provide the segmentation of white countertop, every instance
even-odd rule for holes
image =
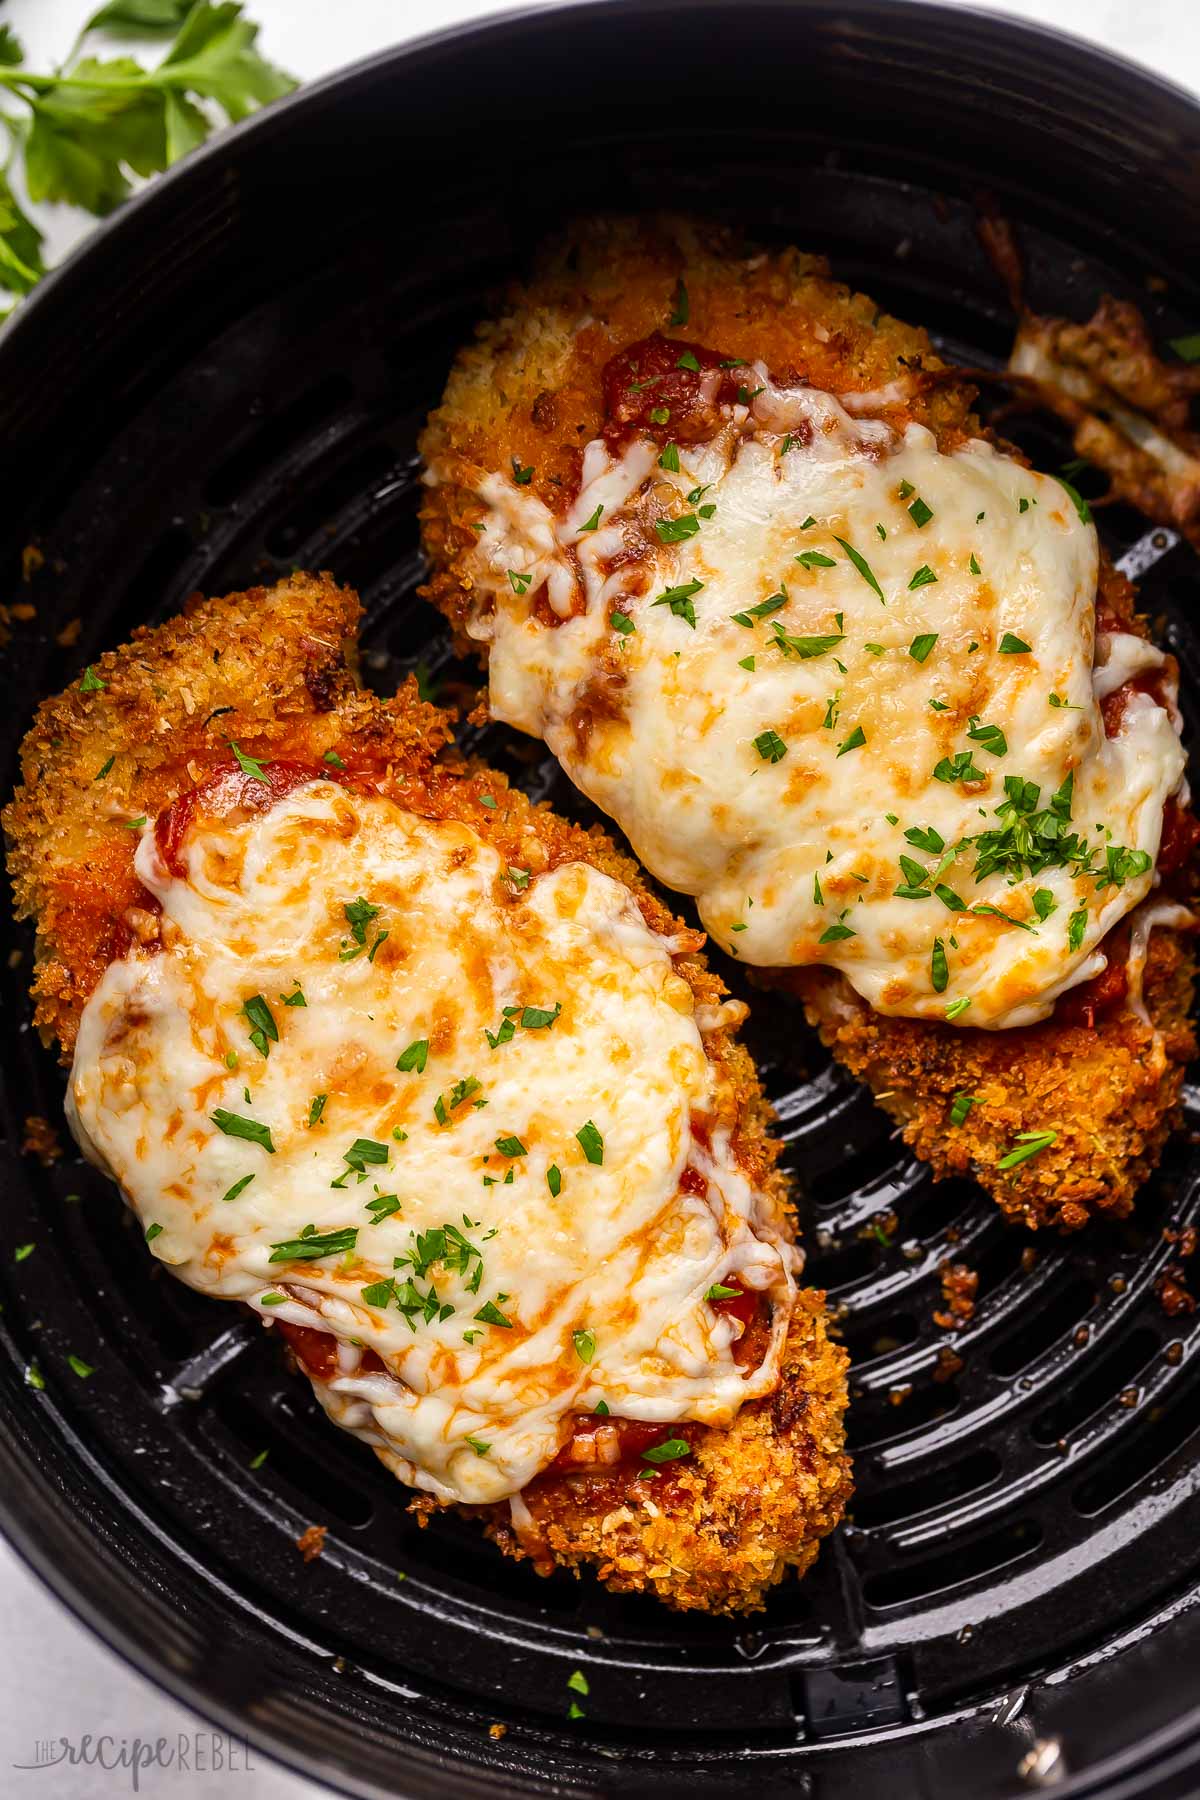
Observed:
[[[23,1770],[13,1766],[36,1762],[38,1741],[109,1734],[114,1741],[184,1737],[192,1770],[149,1768],[140,1773],[139,1792],[150,1800],[315,1800],[327,1791],[270,1765],[258,1753],[237,1751],[236,1767],[212,1768],[217,1753],[207,1726],[135,1674],[71,1618],[0,1540],[0,1660],[9,1677],[0,1686],[0,1791],[16,1800],[98,1800],[131,1792],[129,1771],[77,1764]],[[506,10],[504,0],[289,0],[246,0],[246,13],[262,25],[261,42],[266,54],[300,78],[311,79],[395,42],[485,13]],[[991,0],[991,10],[1033,19],[1092,39],[1200,91],[1200,8],[1191,0]],[[10,0],[3,13],[34,59],[61,57],[96,0]],[[49,255],[56,260],[89,228],[90,220],[67,209],[41,209],[36,216],[47,233]]]

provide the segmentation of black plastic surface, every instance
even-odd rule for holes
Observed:
[[[152,1262],[110,1188],[70,1157],[49,1171],[18,1153],[28,1113],[58,1118],[62,1077],[26,1027],[29,936],[5,925],[2,1043],[5,1227],[0,1333],[6,1528],[83,1617],[177,1693],[307,1770],[360,1794],[590,1794],[997,1797],[1028,1791],[1017,1768],[1032,1743],[1061,1738],[1069,1794],[1192,1794],[1200,1765],[1196,1349],[1193,1318],[1166,1318],[1152,1289],[1171,1252],[1160,1233],[1200,1211],[1200,1091],[1134,1222],[1062,1242],[1012,1231],[968,1184],[932,1185],[863,1094],[831,1067],[789,1002],[751,992],[750,1044],[761,1060],[801,1184],[812,1280],[829,1286],[853,1354],[857,1500],[814,1574],[741,1626],[689,1618],[507,1564],[461,1521],[416,1530],[401,1490],[363,1447],[336,1434],[254,1323],[183,1290]],[[0,742],[7,786],[33,705],[139,622],[168,615],[191,590],[224,591],[301,566],[327,567],[363,592],[367,675],[386,692],[406,668],[460,682],[438,623],[418,600],[416,434],[454,352],[496,287],[558,218],[596,206],[699,208],[828,253],[837,271],[974,363],[1002,360],[1012,323],[975,233],[974,199],[983,186],[1021,223],[1033,303],[1083,317],[1105,289],[1139,298],[1167,338],[1200,323],[1200,110],[1181,95],[1091,50],[965,11],[890,4],[658,3],[514,16],[395,53],[300,95],[195,158],[120,217],[44,289],[0,342],[0,440],[7,462],[0,544],[4,596],[37,606],[0,655]],[[1142,590],[1181,659],[1192,731],[1200,685],[1200,564],[1182,547],[1157,562]],[[981,1270],[980,1305],[940,1380],[937,1265],[950,1254]],[[578,815],[583,805],[535,746],[497,728],[472,739],[535,793]],[[1009,419],[1004,427],[1051,469],[1071,453],[1053,430]],[[310,1522],[329,1525],[326,1554],[306,1567],[292,1541]],[[1118,553],[1146,526],[1115,506],[1101,528]],[[567,1724],[568,1675],[587,1671],[586,1720]],[[21,552],[32,541],[46,560],[25,585]],[[81,1383],[65,1361],[72,1351],[98,1369]],[[899,1224],[887,1245],[873,1227],[891,1210]]]

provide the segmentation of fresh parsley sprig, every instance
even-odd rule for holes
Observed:
[[[242,5],[227,0],[111,0],[87,19],[69,56],[59,70],[42,74],[25,65],[23,47],[10,27],[0,28],[0,92],[23,105],[23,116],[0,106],[0,118],[11,144],[9,163],[0,178],[0,287],[17,297],[28,292],[45,273],[41,232],[19,207],[10,177],[13,162],[22,157],[25,186],[32,202],[68,202],[100,216],[113,210],[131,191],[132,179],[161,172],[208,138],[216,122],[205,101],[232,123],[294,88],[294,80],[264,59],[256,47],[258,27],[244,18]],[[149,70],[129,55],[106,59],[79,54],[93,32],[115,37],[171,37],[164,59]]]

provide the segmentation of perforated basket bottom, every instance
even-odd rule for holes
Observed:
[[[1154,1619],[1185,1611],[1195,1578],[1195,1320],[1165,1317],[1153,1290],[1172,1250],[1161,1234],[1198,1213],[1200,1092],[1188,1090],[1185,1122],[1129,1224],[1099,1226],[1067,1242],[1010,1229],[971,1184],[932,1184],[861,1090],[829,1064],[793,1003],[746,988],[738,967],[712,958],[752,1010],[747,1036],[776,1106],[799,1191],[811,1282],[828,1288],[852,1355],[857,1492],[850,1515],[805,1583],[786,1582],[746,1625],[682,1618],[563,1575],[548,1581],[501,1559],[468,1524],[448,1518],[419,1531],[397,1486],[366,1449],[334,1432],[257,1323],[187,1292],[150,1260],[111,1188],[70,1156],[49,1171],[16,1154],[26,1113],[60,1118],[61,1078],[25,1025],[29,938],[8,934],[24,959],[3,975],[9,1234],[38,1251],[5,1277],[4,1336],[16,1382],[33,1356],[46,1376],[37,1431],[71,1449],[81,1523],[119,1560],[118,1517],[145,1548],[146,1586],[177,1608],[162,1654],[207,1696],[284,1735],[335,1713],[361,1718],[364,1747],[418,1733],[481,1745],[488,1720],[510,1727],[497,1764],[515,1785],[540,1773],[637,1791],[653,1754],[657,1792],[701,1792],[756,1763],[762,1792],[788,1791],[829,1752],[924,1738],[949,1721],[1036,1719],[1047,1672],[1083,1672]],[[82,471],[42,544],[48,560],[32,589],[40,613],[7,653],[10,747],[34,703],[139,622],[171,613],[191,590],[224,591],[304,566],[330,569],[365,597],[365,672],[383,692],[418,665],[447,692],[478,677],[451,662],[441,625],[420,602],[415,434],[509,249],[504,224],[481,217],[476,233],[423,248],[442,271],[436,292],[380,256],[290,285],[155,380],[98,465]],[[830,248],[837,270],[902,315],[931,323],[947,353],[980,364],[1001,355],[1007,328],[971,244],[970,212],[907,187],[831,170],[805,190],[810,241]],[[1142,590],[1184,666],[1185,705],[1200,691],[1195,559],[1178,549],[1155,565]],[[464,737],[530,792],[576,817],[592,816],[537,746],[495,727]],[[1034,265],[1069,271],[1041,302],[1081,311],[1121,277],[1035,238]],[[976,1316],[950,1340],[932,1322],[945,1257],[979,1270]],[[1071,455],[1061,438],[1031,426],[1021,440],[1051,469]],[[293,1540],[313,1522],[329,1526],[324,1556],[303,1566]],[[566,1677],[587,1672],[586,1722],[568,1729]],[[1115,507],[1101,528],[1117,552],[1145,527]],[[1094,1719],[1091,1754],[1120,1739],[1118,1720]],[[69,1374],[68,1351],[97,1366],[86,1385]],[[204,1626],[206,1606],[234,1621],[227,1637]],[[79,616],[83,635],[63,650],[54,635]],[[945,268],[966,268],[963,285],[947,293]]]

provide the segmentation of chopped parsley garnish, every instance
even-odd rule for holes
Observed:
[[[363,897],[359,896],[356,900],[343,906],[344,915],[351,927],[353,947],[339,952],[339,960],[344,961],[354,960],[366,947],[366,928],[369,921],[377,916],[381,909],[367,902]],[[388,934],[384,933],[376,938],[369,960],[374,961],[374,953],[382,939]]]
[[[682,542],[696,535],[700,529],[699,519],[693,514],[686,514],[676,519],[668,520],[664,519],[656,521],[655,526],[656,535],[662,544],[671,544]]]
[[[600,503],[596,508],[591,518],[579,527],[580,532],[592,532],[598,529],[602,515],[605,509],[604,504]]]
[[[84,693],[90,693],[105,689],[107,685],[105,681],[98,676],[93,665],[88,665],[79,683],[79,690]]]
[[[581,1362],[585,1364],[590,1364],[594,1357],[596,1349],[596,1335],[591,1329],[580,1329],[573,1332],[573,1344],[575,1351]]]
[[[681,276],[677,282],[672,304],[672,312],[667,322],[669,327],[677,327],[687,325],[689,318],[689,298],[687,288]]]
[[[832,567],[836,566],[836,560],[828,557],[822,553],[814,551],[807,551],[796,556],[794,560],[803,567],[808,569]]]
[[[276,1292],[270,1292],[259,1297],[259,1304],[264,1307],[273,1307],[285,1304],[287,1299],[286,1295]]]
[[[589,1685],[586,1675],[581,1670],[575,1670],[567,1680],[567,1687],[587,1698],[590,1692]]]
[[[777,620],[772,629],[771,645],[787,655],[795,655],[806,661],[828,653],[844,641],[844,633],[807,636],[793,636],[785,633]]]
[[[1052,915],[1057,909],[1057,904],[1051,890],[1046,888],[1037,888],[1032,897],[1032,903],[1039,920],[1044,921]]]
[[[355,1249],[359,1227],[344,1227],[321,1233],[311,1224],[303,1228],[298,1238],[272,1244],[271,1263],[294,1261],[314,1261],[328,1256],[342,1254]]]
[[[945,1017],[948,1022],[955,1020],[967,1011],[971,1005],[971,1000],[969,996],[960,998],[946,1006]]]
[[[999,1160],[996,1166],[999,1170],[1008,1170],[1023,1163],[1057,1142],[1057,1131],[1052,1129],[1039,1132],[1026,1132],[1017,1134],[1015,1147]]]
[[[518,458],[513,455],[512,462],[514,481],[519,485],[527,485],[531,482],[534,472],[533,465],[522,466]]]
[[[736,1298],[741,1297],[743,1290],[737,1287],[731,1287],[718,1282],[711,1285],[704,1295],[704,1299],[708,1302],[730,1298]]]
[[[528,889],[531,876],[530,870],[510,865],[507,870],[508,877],[514,888],[519,892]]]
[[[516,1027],[512,1018],[506,1017],[502,1021],[495,1034],[485,1028],[485,1036],[490,1048],[494,1050],[509,1042],[514,1038]]]
[[[222,1197],[222,1202],[230,1202],[236,1199],[256,1177],[251,1173],[236,1181],[226,1192]]]
[[[704,583],[695,578],[687,583],[669,587],[652,604],[656,606],[668,606],[672,614],[683,618],[694,631],[696,624],[696,617],[692,602],[693,596],[703,589]]]
[[[561,1002],[556,1002],[553,1010],[530,1006],[525,1006],[521,1009],[518,1022],[522,1029],[534,1030],[551,1028],[561,1014],[562,1009]]]
[[[660,467],[669,472],[680,473],[680,463],[677,445],[673,442],[668,444],[658,458],[658,463]]]
[[[223,1134],[258,1143],[270,1154],[276,1153],[269,1127],[249,1118],[218,1108],[211,1117],[212,1121]]]
[[[984,903],[971,908],[973,915],[994,917],[1008,924],[1032,933],[1036,929],[1025,921],[1016,919],[996,906],[989,903]]]
[[[280,995],[280,999],[285,1006],[307,1008],[307,1001],[297,980],[293,993],[286,995]]]
[[[1184,361],[1190,363],[1200,362],[1200,333],[1195,333],[1169,341],[1169,348]]]
[[[513,1329],[513,1322],[499,1308],[495,1303],[489,1301],[474,1314],[474,1319],[479,1322],[509,1329]]]
[[[685,351],[679,356],[675,365],[677,369],[682,369],[692,372],[700,373],[700,364],[693,352]]]
[[[967,734],[968,739],[979,743],[983,749],[998,757],[1003,757],[1007,752],[1007,741],[1004,733],[1000,727],[993,724],[980,724],[976,717],[972,717]]]
[[[230,740],[229,745],[239,766],[244,774],[261,783],[268,784],[268,778],[265,773],[261,761],[243,752],[235,741]]]
[[[249,1469],[253,1471],[262,1467],[266,1461],[269,1455],[269,1449],[263,1449],[255,1455],[248,1465]]]
[[[474,1076],[464,1078],[453,1085],[450,1091],[448,1102],[445,1096],[439,1094],[433,1108],[435,1117],[441,1126],[449,1124],[450,1114],[466,1101],[481,1090],[481,1083]],[[476,1101],[477,1106],[483,1103]]]
[[[127,820],[121,822],[124,828],[131,830],[141,830],[147,823],[147,815],[141,815],[141,816]]]
[[[115,762],[115,754],[109,757],[93,778],[94,782],[102,780],[109,774],[113,767]]]
[[[818,906],[824,906],[824,899],[819,880],[819,874],[814,871],[813,884],[813,903]]]
[[[1009,632],[1005,632],[998,647],[999,654],[1021,654],[1030,652],[1031,646],[1023,640]]]
[[[642,1452],[643,1459],[656,1465],[683,1458],[691,1454],[691,1446],[683,1439],[672,1437],[660,1444],[649,1448]]]
[[[981,574],[981,568],[976,556],[973,552],[969,560],[969,567],[972,574],[978,576]]]
[[[310,1105],[307,1123],[310,1128],[314,1127],[322,1118],[328,1099],[328,1093],[315,1095]]]
[[[346,767],[344,760],[335,752],[331,750],[324,753],[322,760],[325,764],[343,771]]]
[[[261,992],[246,1001],[240,1010],[251,1026],[249,1034],[251,1042],[264,1058],[269,1056],[270,1043],[279,1041],[278,1029],[270,1008]]]
[[[907,654],[921,665],[925,662],[938,639],[938,632],[920,634],[913,638]]]
[[[408,1072],[423,1073],[427,1065],[429,1043],[427,1039],[415,1040],[400,1054],[395,1066],[399,1072]]]
[[[468,1434],[465,1440],[477,1455],[482,1457],[489,1453],[491,1444]]]
[[[733,621],[746,628],[753,628],[755,620],[767,617],[782,608],[787,602],[786,592],[780,591],[746,611],[731,615]]]
[[[618,610],[613,610],[609,616],[609,625],[622,636],[628,636],[636,631],[635,622],[627,615]]]
[[[898,493],[899,497],[902,501],[907,500],[915,491],[914,486],[906,480],[902,480],[899,485]]]
[[[162,1234],[163,1228],[160,1223],[154,1222],[148,1226],[144,1235],[146,1243],[153,1242],[156,1237]]]
[[[1018,504],[1018,509],[1020,514],[1026,513],[1031,507],[1037,505],[1036,498],[1020,497]]]
[[[933,517],[933,512],[922,499],[918,496],[907,509],[914,523],[919,529],[924,528]]]
[[[546,1172],[546,1181],[551,1196],[557,1198],[561,1192],[562,1186],[562,1179],[561,1172],[556,1164],[550,1164]]]
[[[513,1158],[527,1155],[527,1150],[520,1138],[514,1135],[507,1135],[495,1138],[495,1147],[500,1154],[508,1158]]]
[[[575,1134],[587,1161],[594,1165],[602,1165],[604,1161],[604,1139],[592,1121],[588,1120]]]
[[[670,420],[670,411],[668,407],[659,405],[650,408],[648,416],[650,423],[660,425],[668,424]]]
[[[371,1216],[371,1223],[377,1225],[400,1210],[401,1202],[396,1194],[375,1195],[366,1205],[366,1210]]]
[[[931,955],[931,985],[936,993],[944,992],[949,983],[949,969],[945,946],[942,939],[939,937],[934,939]]]
[[[818,944],[823,944],[836,942],[851,938],[857,935],[853,929],[840,922],[828,927],[821,935],[818,940]]]
[[[532,574],[508,569],[507,574],[512,590],[519,596],[524,596],[531,584]]]
[[[750,672],[755,672],[755,658],[753,654],[743,659],[739,659],[738,666]]]
[[[1068,941],[1069,949],[1073,952],[1077,951],[1082,945],[1088,921],[1088,913],[1086,908],[1082,908],[1071,913],[1068,922]]]
[[[953,758],[942,758],[933,771],[933,778],[948,784],[986,780],[986,774],[974,765],[972,751],[966,750],[956,754]]]
[[[944,884],[936,882],[933,892],[950,911],[965,911],[965,903],[957,893]]]
[[[908,585],[909,591],[914,591],[926,585],[937,583],[938,577],[926,563],[916,570],[910,580]]]
[[[852,564],[863,579],[876,594],[882,604],[886,604],[885,598],[877,580],[865,558],[847,541],[835,535],[835,541],[843,548]]]
[[[840,757],[867,743],[865,733],[860,725],[856,725],[848,736],[838,748],[836,756]]]
[[[979,1097],[960,1091],[954,1095],[950,1111],[950,1124],[955,1127],[961,1127],[966,1121],[972,1107],[979,1102]]]
[[[771,763],[778,763],[787,754],[787,746],[775,730],[769,729],[755,737],[754,745],[760,757],[765,761]]]
[[[67,1360],[69,1366],[74,1374],[81,1379],[87,1379],[96,1373],[96,1369],[74,1353],[68,1353]]]
[[[16,1247],[14,1253],[14,1262],[20,1264],[29,1258],[33,1253],[36,1247],[35,1242],[28,1242]]]

